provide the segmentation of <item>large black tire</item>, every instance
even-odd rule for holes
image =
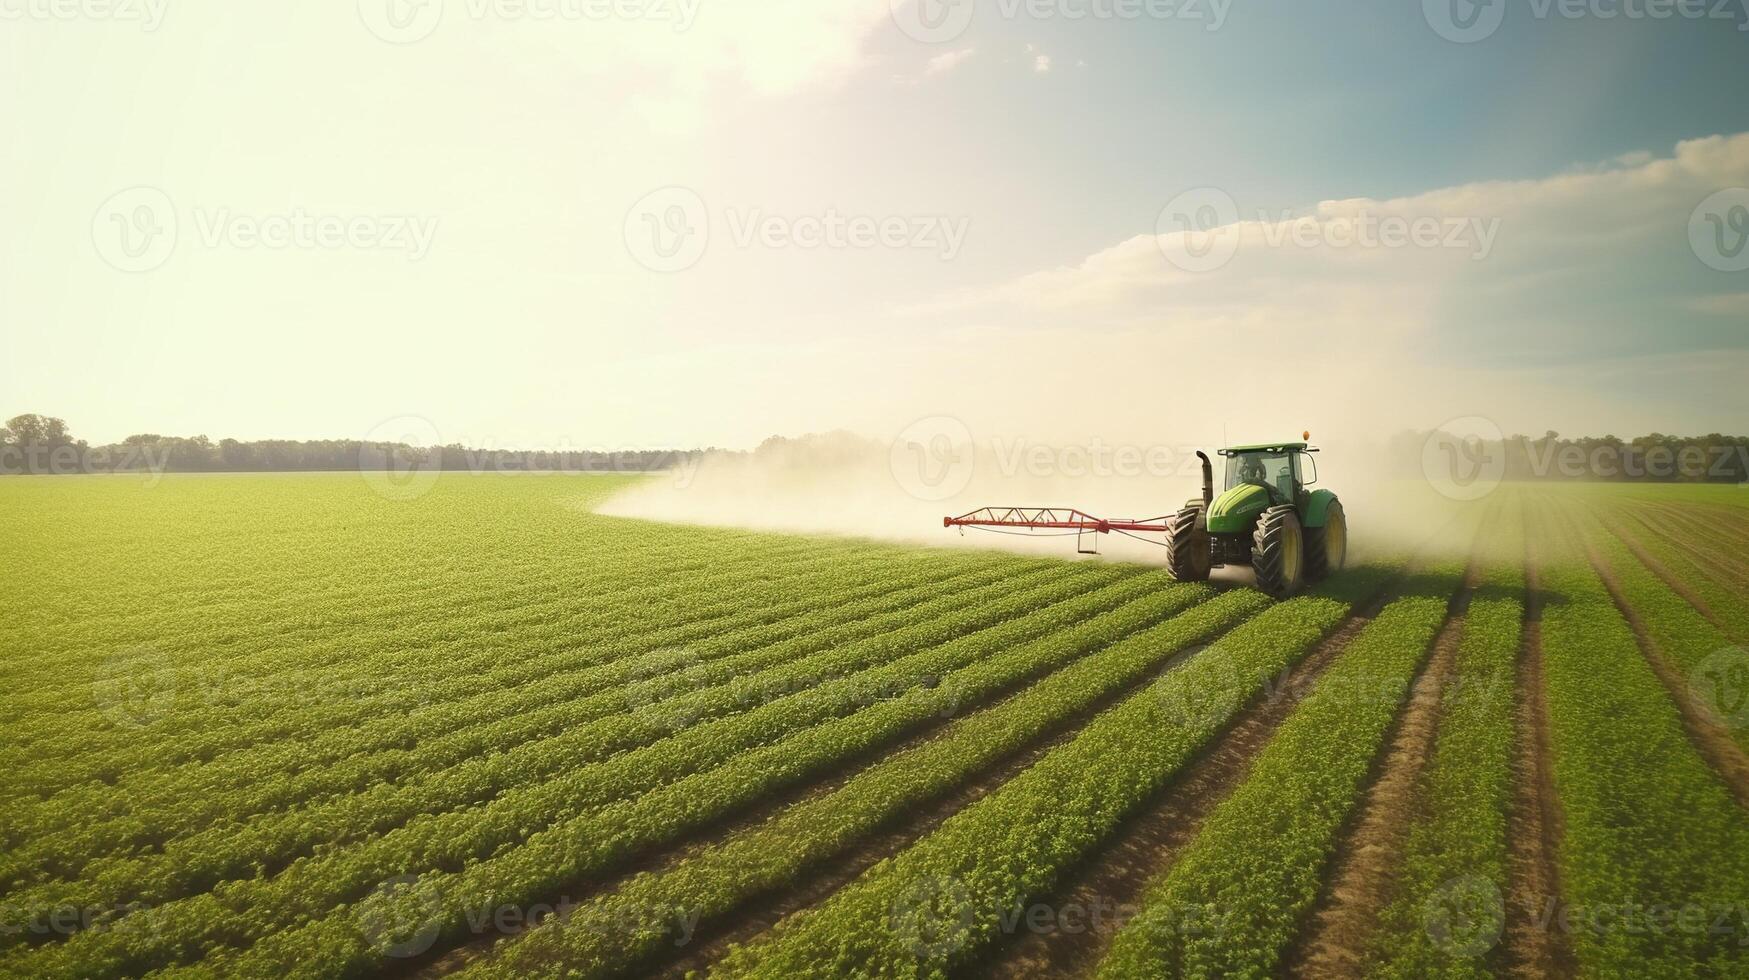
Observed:
[[[1188,506],[1177,513],[1169,522],[1166,542],[1168,547],[1167,568],[1177,581],[1207,581],[1211,568],[1211,545],[1203,515],[1203,508],[1199,500],[1194,506]]]
[[[1308,580],[1316,580],[1341,570],[1345,565],[1347,549],[1347,530],[1345,514],[1340,501],[1332,500],[1327,511],[1324,527],[1306,529],[1306,573]]]
[[[1304,576],[1304,538],[1301,524],[1293,505],[1279,505],[1270,508],[1261,515],[1254,531],[1252,560],[1257,586],[1262,591],[1276,598],[1287,598],[1298,590]]]

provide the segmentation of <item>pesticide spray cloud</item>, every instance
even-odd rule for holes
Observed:
[[[878,538],[938,546],[995,548],[1075,558],[1078,543],[1114,560],[1162,564],[1165,554],[1160,537],[1049,531],[1011,533],[943,528],[942,518],[986,506],[1073,507],[1100,518],[1144,520],[1173,514],[1201,492],[1200,448],[1214,458],[1217,491],[1222,483],[1221,462],[1213,446],[1160,443],[1145,446],[1092,440],[1076,443],[1034,443],[1020,437],[977,438],[958,420],[938,417],[918,421],[886,441],[842,432],[768,441],[751,454],[713,454],[628,489],[598,509],[603,514],[671,522]],[[1350,516],[1354,558],[1406,549],[1438,534],[1464,505],[1439,494],[1432,485],[1359,460],[1378,460],[1376,448],[1371,456],[1320,452],[1318,484],[1338,491]],[[1460,549],[1463,543],[1450,535],[1436,544],[1442,549]],[[1237,570],[1216,577],[1245,577]]]

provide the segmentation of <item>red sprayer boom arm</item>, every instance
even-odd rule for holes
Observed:
[[[1020,507],[985,507],[957,517],[944,517],[944,528],[970,528],[994,531],[998,533],[1030,534],[1041,532],[1077,535],[1077,551],[1095,554],[1097,538],[1088,539],[1090,535],[1116,532],[1133,538],[1140,533],[1168,534],[1170,515],[1139,520],[1097,518],[1073,508],[1057,507],[1032,508]],[[1212,465],[1208,456],[1199,451],[1197,455],[1201,461],[1203,489],[1203,504],[1206,508],[1213,500]],[[1166,542],[1137,539],[1164,546]],[[1090,539],[1096,544],[1090,548],[1085,546]]]
[[[944,528],[969,527],[1087,531],[1106,533],[1116,531],[1164,533],[1167,529],[1165,516],[1142,520],[1097,518],[1072,508],[985,507],[958,517],[944,517]]]
[[[991,530],[1003,533],[1030,534],[1042,531],[1077,535],[1077,551],[1087,554],[1097,553],[1097,538],[1089,545],[1089,535],[1115,532],[1132,536],[1136,533],[1166,533],[1168,517],[1159,517],[1142,520],[1097,518],[1072,508],[985,507],[957,517],[944,517],[944,528],[969,528]]]

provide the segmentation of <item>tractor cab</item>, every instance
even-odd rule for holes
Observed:
[[[1302,442],[1234,447],[1219,451],[1226,461],[1224,491],[1246,486],[1263,487],[1271,504],[1298,504],[1302,499],[1307,485],[1316,482],[1316,470],[1309,454],[1316,451]]]

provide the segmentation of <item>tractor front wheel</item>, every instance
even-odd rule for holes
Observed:
[[[1267,510],[1260,516],[1253,537],[1253,565],[1257,586],[1260,590],[1276,598],[1287,598],[1299,589],[1304,569],[1304,536],[1301,524],[1293,505],[1278,505]]]
[[[1342,570],[1346,560],[1347,534],[1345,514],[1339,501],[1332,501],[1327,509],[1324,527],[1307,529],[1307,575],[1309,579],[1317,579]]]
[[[1179,511],[1172,519],[1168,527],[1166,543],[1168,547],[1167,568],[1176,580],[1183,582],[1208,580],[1211,568],[1211,543],[1203,518],[1203,508],[1199,502],[1196,506],[1189,506]]]

